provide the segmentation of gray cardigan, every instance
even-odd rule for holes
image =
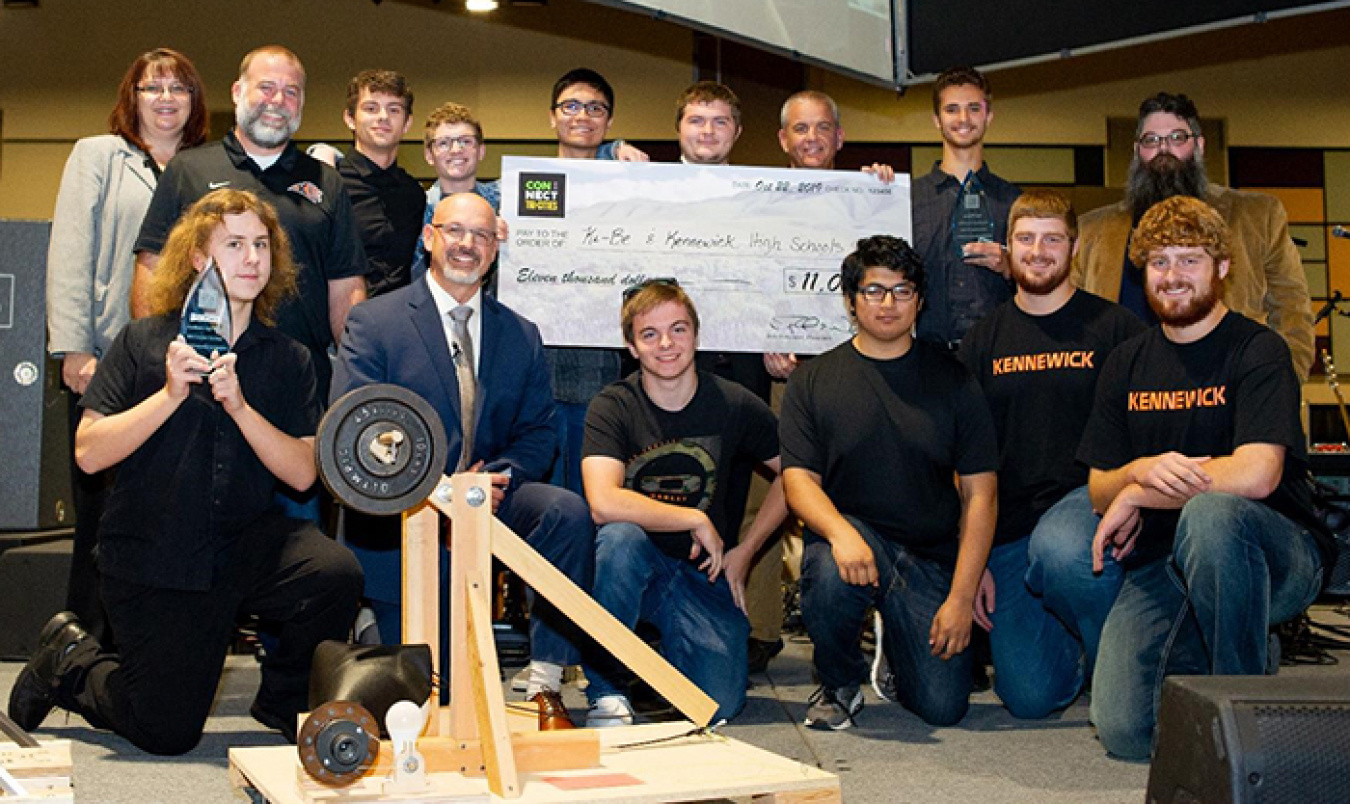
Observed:
[[[81,139],[76,144],[65,166],[55,207],[48,256],[47,281],[48,352],[57,357],[69,352],[88,352],[101,357],[115,336],[130,320],[129,298],[134,272],[134,244],[157,182],[154,172],[146,165],[147,156],[120,136],[108,134]]]

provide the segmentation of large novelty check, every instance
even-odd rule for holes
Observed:
[[[700,347],[720,351],[820,353],[850,337],[850,324],[839,288],[839,267],[859,238],[879,233],[910,237],[909,176],[899,174],[891,185],[862,172],[851,172],[504,157],[501,210],[511,230],[500,261],[499,299],[538,325],[549,345],[621,346],[620,315],[623,289],[647,279],[674,277],[694,300],[701,318]]]

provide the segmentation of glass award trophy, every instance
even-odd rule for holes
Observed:
[[[961,185],[952,217],[952,227],[953,241],[958,255],[964,255],[964,245],[975,242],[993,242],[996,230],[995,222],[990,212],[987,198],[981,184],[973,171],[968,173]]]
[[[222,356],[231,350],[229,338],[232,333],[231,313],[223,277],[213,260],[209,260],[192,285],[185,300],[180,320],[180,333],[188,344],[204,357],[210,359],[212,352]]]

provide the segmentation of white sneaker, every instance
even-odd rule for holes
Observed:
[[[579,665],[569,665],[564,668],[562,680],[563,685],[574,684],[582,691],[586,688],[587,681]],[[529,686],[531,668],[527,665],[514,675],[511,682],[511,691],[522,693],[526,692]]]
[[[632,725],[634,717],[631,705],[627,697],[622,695],[606,695],[596,700],[589,710],[586,723],[586,728],[604,728],[608,727]]]

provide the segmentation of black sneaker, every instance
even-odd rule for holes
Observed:
[[[17,678],[11,692],[8,704],[8,716],[25,731],[33,731],[40,725],[55,705],[54,693],[59,680],[57,669],[61,660],[79,643],[91,637],[80,624],[77,615],[68,611],[55,614],[43,627],[36,650]]]
[[[770,661],[784,649],[784,643],[781,638],[771,642],[750,637],[748,641],[747,656],[748,673],[752,674],[765,672]]]
[[[808,699],[808,708],[804,721],[804,726],[834,730],[843,730],[855,725],[854,717],[863,707],[863,696],[860,688],[856,686],[834,689],[821,685]]]

